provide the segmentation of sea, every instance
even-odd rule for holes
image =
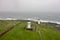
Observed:
[[[5,19],[9,18],[20,19],[26,19],[35,20],[39,19],[43,22],[52,22],[60,24],[60,13],[58,12],[0,12],[0,19]]]

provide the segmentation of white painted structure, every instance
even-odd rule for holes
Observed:
[[[38,24],[40,24],[41,23],[39,19],[38,20]]]
[[[27,28],[30,29],[31,27],[31,22],[27,22]]]

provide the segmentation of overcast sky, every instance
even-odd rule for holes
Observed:
[[[47,19],[48,18],[50,20],[55,20],[60,21],[60,0],[0,0],[0,10],[0,17],[6,17],[4,18],[9,17],[21,18],[25,17],[30,18],[28,17],[32,18],[37,17],[43,19]],[[2,12],[4,12],[4,13],[1,13]],[[5,12],[7,12],[6,14]],[[14,14],[14,12],[15,12],[15,13]],[[19,13],[18,14],[18,12],[19,12]]]
[[[0,12],[60,12],[60,0],[0,0]]]

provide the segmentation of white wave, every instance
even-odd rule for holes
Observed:
[[[0,19],[2,19],[1,17]]]
[[[18,20],[15,18],[6,18],[6,20]]]
[[[48,22],[53,23],[60,24],[60,22],[56,21],[45,20],[41,20],[41,22]]]
[[[15,18],[0,18],[0,20],[18,20]]]
[[[45,20],[40,19],[41,22],[44,22],[49,23],[47,22],[53,23],[60,24],[60,22],[57,21]],[[30,18],[26,20],[30,20],[38,22],[37,21],[39,20]]]
[[[53,23],[60,24],[60,22],[57,21],[45,20],[40,19],[41,22],[48,22]],[[15,18],[7,18],[3,19],[5,18],[0,18],[0,20],[19,20]],[[23,20],[30,20],[38,22],[37,21],[39,20],[31,18],[26,19],[28,18],[24,18]]]

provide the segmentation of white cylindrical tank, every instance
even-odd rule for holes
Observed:
[[[31,28],[31,22],[27,22],[27,28]]]

